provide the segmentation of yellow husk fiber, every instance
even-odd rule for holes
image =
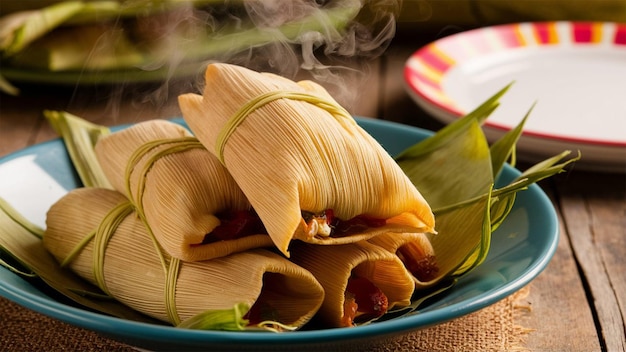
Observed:
[[[362,241],[357,243],[329,246],[321,246],[303,243],[294,243],[291,250],[292,256],[292,261],[312,273],[324,288],[326,295],[317,316],[324,326],[335,327],[341,327],[344,310],[345,293],[349,278],[353,274],[367,279],[377,287],[387,296],[389,309],[396,307],[404,307],[410,304],[415,285],[411,276],[405,269],[402,263],[396,256],[380,247]]]
[[[419,192],[384,149],[352,119],[322,87],[312,82],[306,81],[297,83],[275,75],[255,72],[241,67],[225,64],[210,64],[206,71],[206,84],[203,95],[185,94],[178,98],[185,121],[196,136],[215,156],[222,157],[221,149],[223,144],[223,162],[256,210],[277,247],[287,256],[290,242],[295,238],[311,243],[326,244],[350,243],[372,237],[379,233],[362,233],[340,238],[327,238],[311,237],[306,234],[301,211],[317,212],[332,208],[336,217],[346,220],[362,214],[377,218],[387,219],[397,227],[387,231],[404,232],[434,232],[434,217],[430,208]],[[277,95],[259,105],[268,95]]]
[[[101,222],[115,209],[124,209],[128,201],[120,192],[98,188],[79,188],[71,191],[50,208],[47,218],[47,227],[43,239],[44,245],[60,263],[66,262],[73,271],[90,282],[99,286],[113,297],[132,308],[153,317],[176,325],[182,321],[211,310],[230,309],[236,304],[244,303],[251,307],[260,297],[279,313],[274,320],[287,325],[301,326],[311,318],[321,304],[324,294],[320,285],[310,273],[278,255],[263,249],[251,250],[207,261],[193,262],[183,262],[169,256],[161,251],[144,227],[142,222],[131,212],[126,216],[114,217],[113,221]],[[108,226],[112,232],[99,231]],[[85,240],[92,233],[94,238]]]
[[[253,248],[272,246],[272,241],[267,235],[263,234],[199,245],[207,234],[221,223],[216,214],[221,212],[250,209],[250,205],[245,196],[228,172],[213,155],[206,150],[185,128],[172,122],[161,120],[151,120],[108,135],[99,141],[95,148],[98,159],[114,188],[128,197],[162,246],[171,256],[188,261],[206,260]]]

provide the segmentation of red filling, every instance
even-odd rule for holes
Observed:
[[[234,211],[218,214],[218,217],[221,221],[220,225],[215,228],[209,234],[205,235],[203,242],[200,244],[207,244],[220,241],[237,239],[256,234],[268,234],[263,224],[257,214],[252,210],[242,210],[240,211]]]
[[[342,324],[345,326],[353,326],[355,321],[367,321],[381,316],[387,312],[388,306],[388,300],[385,294],[369,280],[365,278],[356,276],[352,276],[348,281],[345,297],[344,306],[344,315],[342,318]]]
[[[221,222],[211,233],[206,234],[201,244],[208,244],[221,241],[237,239],[256,234],[267,234],[267,231],[257,214],[252,210],[235,211],[224,212],[217,215]],[[360,215],[348,220],[341,220],[335,217],[332,208],[320,213],[316,214],[308,212],[303,212],[303,217],[307,222],[314,217],[323,218],[331,226],[332,230],[331,237],[342,237],[365,230],[372,227],[380,227],[386,225],[386,220],[371,217],[364,215]]]
[[[435,279],[439,270],[435,256],[431,255],[424,256],[423,258],[417,258],[413,255],[408,247],[409,246],[404,246],[399,248],[401,259],[408,271],[420,281],[425,282]]]
[[[328,209],[323,212],[317,214],[313,213],[303,212],[303,218],[308,222],[312,217],[325,219],[326,223],[332,228],[331,237],[344,237],[356,233],[362,232],[369,228],[381,227],[386,225],[386,219],[376,218],[365,215],[360,215],[348,220],[343,220],[335,217],[333,209]]]

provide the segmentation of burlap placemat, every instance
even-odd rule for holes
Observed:
[[[519,302],[528,295],[527,287],[491,306],[461,318],[427,329],[419,330],[370,349],[371,352],[406,351],[452,352],[469,351],[523,351],[523,337],[529,330],[519,327],[515,322],[517,315],[525,310],[524,305]],[[39,351],[55,352],[60,351],[79,351],[83,352],[94,351],[137,351],[131,347],[101,336],[96,333],[72,326],[31,311],[0,297],[0,351],[20,352]]]
[[[401,337],[382,346],[377,347],[368,352],[412,351],[417,352],[478,352],[529,351],[523,346],[524,338],[532,330],[521,326],[515,323],[522,315],[530,310],[529,305],[525,300],[530,290],[528,286],[495,304],[463,317],[430,328],[419,330]]]

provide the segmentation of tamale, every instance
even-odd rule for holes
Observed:
[[[251,306],[249,319],[257,324],[266,319],[290,326],[300,327],[312,317],[321,304],[324,294],[322,287],[310,273],[279,255],[263,249],[250,250],[206,261],[183,262],[164,253],[135,214],[127,199],[120,192],[99,188],[80,188],[71,191],[52,206],[47,215],[43,244],[61,264],[66,266],[116,299],[134,309],[154,318],[177,325],[207,311],[227,309],[241,303]]]
[[[399,258],[413,278],[417,289],[429,287],[436,283],[437,279],[441,277],[437,263],[435,251],[427,235],[422,233],[416,233],[390,234],[382,234],[367,241],[381,247],[398,256]]]
[[[254,215],[249,202],[232,177],[219,161],[182,126],[165,120],[151,120],[134,125],[101,138],[95,146],[96,154],[105,174],[115,189],[125,194],[132,202],[140,216],[169,255],[186,261],[205,260],[252,248],[272,246],[272,242],[262,228],[245,234],[229,231],[220,237],[216,236],[219,227],[235,214],[248,213]]]
[[[185,120],[196,137],[221,160],[243,191],[260,217],[278,249],[286,255],[292,238],[318,244],[342,244],[356,242],[385,232],[434,232],[434,217],[427,202],[381,145],[357,124],[353,118],[318,84],[308,81],[296,82],[268,73],[260,73],[238,66],[226,64],[210,64],[205,73],[206,84],[202,96],[190,93],[179,96],[179,103]],[[329,210],[335,219],[351,222],[355,219],[360,223],[357,230],[342,234],[333,233],[334,223],[325,221]],[[303,214],[312,215],[308,221]]]
[[[348,327],[353,326],[357,323],[364,323],[379,317],[391,309],[410,305],[415,286],[411,277],[397,257],[384,249],[363,241],[357,243],[329,246],[322,246],[304,243],[293,243],[292,248],[292,261],[312,273],[321,284],[325,291],[324,301],[315,319],[324,326],[339,327]]]

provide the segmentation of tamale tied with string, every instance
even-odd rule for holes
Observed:
[[[242,67],[226,64],[209,64],[205,74],[206,84],[202,95],[186,94],[179,96],[179,103],[185,120],[193,133],[226,167],[243,191],[263,222],[274,243],[281,252],[288,256],[290,243],[294,239],[316,244],[345,244],[367,239],[382,233],[393,232],[434,232],[434,216],[425,199],[379,143],[358,125],[352,117],[319,85],[309,81],[295,82],[273,74],[256,72]]]
[[[71,191],[54,204],[48,212],[43,242],[46,249],[52,253],[56,260],[122,303],[149,316],[177,326],[194,326],[190,322],[196,321],[205,314],[238,306],[244,307],[243,317],[251,324],[262,324],[265,320],[295,328],[302,327],[315,313],[321,304],[324,294],[322,287],[310,273],[279,255],[263,249],[254,249],[206,261],[184,262],[168,255],[163,251],[136,215],[130,202],[119,192],[101,188],[80,188]]]
[[[229,173],[217,159],[182,126],[165,120],[151,120],[134,125],[101,138],[95,146],[96,154],[105,174],[115,189],[127,196],[163,248],[171,255],[180,259],[190,261],[210,259],[253,248],[273,246],[245,196]],[[243,223],[249,226],[237,232],[231,229],[239,227]],[[257,226],[252,226],[256,218]]]

